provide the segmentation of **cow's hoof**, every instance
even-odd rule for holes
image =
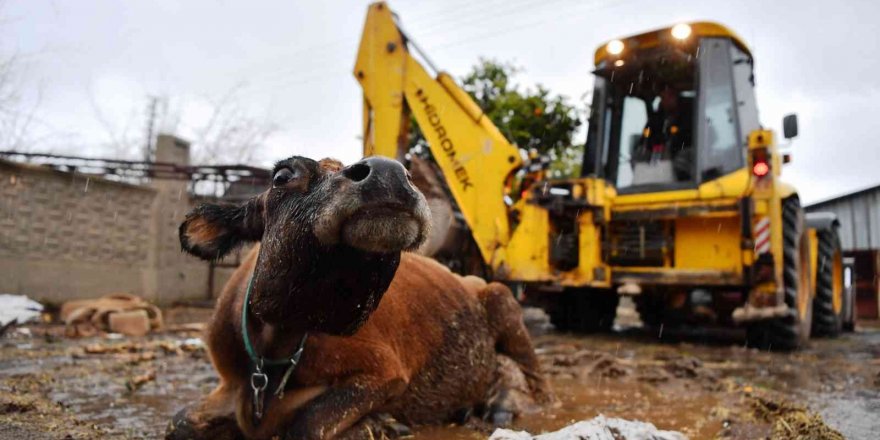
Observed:
[[[391,416],[387,414],[375,414],[366,417],[357,424],[336,438],[339,440],[390,440],[411,437],[413,434],[409,427],[401,423]]]
[[[199,423],[194,422],[189,411],[190,407],[181,410],[174,416],[166,429],[165,440],[239,440],[244,438],[234,419],[225,417],[212,419]]]
[[[461,425],[465,425],[471,420],[474,415],[474,409],[471,407],[464,407],[466,408],[461,408],[454,412],[452,416],[450,421],[457,424]]]
[[[374,434],[380,434],[380,438],[397,439],[412,436],[412,432],[410,428],[396,420],[395,418],[388,414],[382,413],[370,418],[371,420],[368,425]]]
[[[412,430],[407,426],[395,420],[391,422],[384,425],[384,433],[390,438],[398,438],[409,437],[413,435]]]
[[[198,438],[198,434],[192,424],[188,419],[188,410],[185,408],[175,414],[166,429],[165,438],[167,440],[192,440]]]
[[[514,413],[510,411],[502,409],[492,411],[491,416],[491,422],[494,427],[506,427],[510,426],[514,418]]]

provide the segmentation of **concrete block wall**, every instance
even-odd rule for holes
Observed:
[[[177,228],[191,205],[185,181],[157,180],[146,186],[130,185],[92,176],[56,171],[41,167],[0,160],[0,293],[25,294],[35,299],[60,303],[68,299],[95,297],[109,293],[124,292],[141,295],[149,300],[163,304],[185,299],[204,299],[207,295],[208,264],[180,252]],[[160,135],[157,144],[157,160],[187,164],[189,155],[187,143],[170,136]]]

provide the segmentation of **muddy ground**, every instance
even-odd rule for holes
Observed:
[[[745,348],[736,333],[659,331],[628,327],[608,335],[575,336],[550,333],[535,337],[539,356],[561,402],[558,407],[517,419],[515,427],[538,433],[599,415],[647,421],[662,429],[681,431],[693,439],[730,438],[875,438],[880,430],[880,327],[861,326],[858,332],[835,340],[816,340],[807,348],[792,354],[768,353]],[[195,331],[181,329],[140,338],[103,337],[75,340],[62,338],[63,329],[56,325],[37,324],[12,330],[0,340],[0,438],[30,439],[93,438],[159,438],[172,414],[216,385],[215,377]],[[448,426],[417,429],[416,439],[483,439],[487,432],[470,428]],[[171,325],[202,321],[208,317],[208,310],[172,309],[167,317]]]

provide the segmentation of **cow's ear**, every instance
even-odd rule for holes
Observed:
[[[252,241],[259,241],[263,234],[264,224],[263,217],[264,205],[262,197],[256,197],[239,206],[231,205],[204,204],[192,210],[180,226],[179,235],[182,250],[205,260],[218,260],[245,242]]]

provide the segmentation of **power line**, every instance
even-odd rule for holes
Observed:
[[[487,20],[494,21],[499,18],[529,12],[524,8],[530,5],[544,5],[561,1],[572,1],[570,0],[521,0],[517,1],[503,0],[495,3],[476,3],[477,7],[469,16],[478,15],[463,23],[455,18],[443,20],[432,20],[431,25],[425,26],[416,25],[408,28],[417,29],[420,36],[433,35],[448,31],[454,32],[462,29],[461,24],[470,25],[483,23]],[[322,49],[340,46],[347,43],[352,45],[356,40],[352,38],[341,38],[333,41],[299,49],[284,54],[284,58],[294,58],[298,55],[302,55]],[[309,68],[329,66],[342,60],[343,54],[325,51],[318,55],[309,57]],[[303,73],[302,67],[295,67],[254,75],[262,78],[278,77],[292,73]],[[478,11],[493,12],[490,16],[473,14]],[[504,7],[496,8],[492,6],[501,3]],[[306,70],[307,76],[311,76],[311,71]],[[461,12],[461,10],[451,10],[450,12]],[[453,23],[459,26],[447,27]],[[413,23],[409,20],[404,23]]]
[[[569,9],[557,9],[557,12],[540,20],[536,20],[511,26],[506,26],[482,33],[476,34],[428,49],[429,52],[445,50],[457,46],[479,40],[487,40],[513,32],[546,24],[555,21],[565,21],[583,16],[583,14],[597,10],[620,5],[626,3],[630,3],[635,0],[624,0],[615,2],[591,2],[586,9],[582,9],[583,3],[574,8],[576,12]],[[296,75],[291,78],[285,78],[267,84],[263,84],[253,92],[284,90],[294,86],[312,84],[338,78],[340,76],[349,74],[348,68],[333,67],[325,70],[296,70],[300,73],[305,71],[305,75]],[[276,72],[295,71],[296,67]],[[526,3],[535,3],[534,0],[530,0]],[[558,2],[571,0],[554,0]],[[508,12],[507,16],[512,15]]]
[[[400,18],[408,23],[411,23],[417,26],[421,26],[425,23],[452,22],[456,20],[461,16],[469,16],[479,11],[483,11],[490,8],[511,3],[512,0],[497,0],[495,1],[490,0],[481,2],[469,1],[466,6],[458,8],[452,8],[429,14],[423,14],[413,17],[401,16]]]
[[[335,69],[313,75],[290,80],[279,81],[267,84],[262,83],[257,87],[245,92],[246,93],[258,94],[268,92],[277,92],[289,89],[294,86],[312,84],[324,82],[330,80],[337,80],[345,76],[353,78],[348,71],[342,71]]]
[[[592,12],[598,9],[619,6],[625,3],[630,3],[635,0],[620,0],[613,2],[608,1],[602,4],[595,2],[591,4],[589,8],[580,11],[576,13],[566,12],[565,16],[561,18],[555,15],[546,19],[529,22],[513,26],[509,26],[499,31],[494,31],[477,34],[435,47],[434,50],[438,51],[463,44],[473,42],[478,39],[485,40],[520,30],[546,24],[552,21],[566,21],[574,18],[578,18],[582,17],[584,13]]]
[[[534,12],[535,7],[553,4],[562,1],[572,1],[570,0],[514,0],[505,2],[502,7],[493,7],[489,5],[481,10],[483,14],[479,15],[475,14],[469,14],[466,18],[454,21],[455,26],[450,29],[447,23],[439,22],[420,27],[422,31],[422,35],[430,35],[449,30],[459,30],[463,27],[475,24],[481,24],[487,21],[494,21],[498,19],[515,15]]]

